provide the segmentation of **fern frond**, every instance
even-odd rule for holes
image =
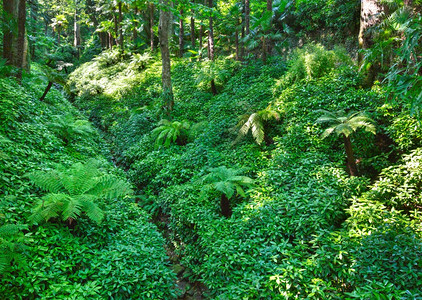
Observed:
[[[110,175],[104,175],[99,177],[95,186],[91,189],[86,192],[86,193],[91,195],[95,195],[100,198],[110,199],[114,199],[120,197],[131,194],[132,192],[130,185],[125,181],[118,179],[114,176]]]
[[[65,189],[62,183],[61,177],[61,173],[56,170],[51,170],[46,172],[40,171],[38,171],[28,174],[28,176],[33,183],[43,190],[47,192],[55,193],[59,193],[65,190]]]

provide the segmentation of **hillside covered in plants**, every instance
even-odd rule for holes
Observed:
[[[2,55],[0,75],[0,299],[421,299],[422,295],[422,131],[420,112],[422,96],[422,25],[420,1],[253,1],[84,1],[2,1]]]

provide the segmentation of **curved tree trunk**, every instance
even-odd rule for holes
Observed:
[[[230,204],[229,200],[225,194],[222,194],[221,197],[220,202],[220,206],[221,212],[224,217],[229,218],[232,214],[232,212],[230,208]]]
[[[352,148],[351,141],[349,135],[347,138],[344,134],[343,136],[344,144],[347,157],[347,165],[349,172],[351,176],[359,176]]]
[[[174,102],[173,94],[172,90],[171,73],[171,65],[169,47],[169,42],[170,24],[172,17],[170,10],[168,9],[169,5],[169,0],[160,0],[161,5],[165,6],[167,8],[166,10],[160,9],[159,32],[160,46],[162,61],[162,75],[163,99],[165,104],[164,108],[168,116],[170,116],[170,112],[173,110]]]

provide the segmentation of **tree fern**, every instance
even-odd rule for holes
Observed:
[[[349,171],[352,176],[357,176],[358,174],[356,163],[355,161],[350,138],[350,135],[354,132],[359,128],[364,128],[368,132],[376,134],[376,130],[375,128],[374,121],[368,117],[362,112],[352,112],[347,114],[342,110],[333,112],[325,110],[317,110],[323,113],[321,117],[317,119],[316,123],[327,123],[331,125],[323,133],[320,137],[324,138],[336,132],[337,136],[343,136],[344,145],[347,157],[347,164]]]
[[[44,220],[47,221],[52,218],[60,218],[64,220],[71,221],[78,218],[81,214],[85,213],[90,219],[98,223],[102,221],[104,215],[103,211],[99,208],[96,202],[101,199],[111,199],[123,196],[132,192],[128,183],[111,175],[102,173],[99,169],[99,163],[94,160],[90,160],[85,164],[77,163],[68,168],[61,166],[56,169],[47,171],[40,171],[29,174],[29,177],[37,186],[48,193],[39,199],[34,207],[33,212],[30,218],[31,223],[38,224]]]
[[[187,135],[187,131],[190,127],[189,123],[185,120],[181,122],[177,121],[172,122],[168,120],[164,119],[159,122],[159,126],[153,130],[153,134],[157,135],[155,145],[155,149],[162,145],[169,148],[170,144],[175,143],[179,139],[182,143],[184,137],[185,139]]]
[[[254,181],[250,177],[238,175],[241,173],[241,170],[236,169],[228,168],[224,166],[219,167],[210,169],[210,172],[202,178],[202,183],[206,184],[202,188],[202,197],[204,197],[206,192],[210,190],[215,190],[221,194],[220,205],[221,211],[224,217],[229,217],[231,213],[229,201],[235,193],[243,197],[247,197],[243,187],[251,187],[254,185]]]
[[[66,145],[73,139],[78,136],[86,137],[92,135],[95,131],[91,125],[89,121],[85,120],[76,119],[71,113],[63,115],[55,115],[51,118],[54,120],[46,125],[56,134],[61,138]]]
[[[259,146],[264,140],[265,136],[264,127],[264,122],[273,119],[279,120],[280,117],[278,112],[269,107],[265,109],[251,114],[246,114],[239,117],[240,119],[239,124],[238,122],[237,127],[240,127],[238,135],[234,143],[238,142],[251,131],[252,135],[256,142]]]

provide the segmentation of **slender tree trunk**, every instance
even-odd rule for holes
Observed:
[[[133,34],[132,37],[134,43],[136,43],[137,37],[138,37],[138,33],[137,31],[136,24],[135,26],[132,33]],[[134,12],[135,18],[137,17],[138,11],[138,9],[135,5]],[[137,23],[138,22],[134,23],[137,24]]]
[[[240,60],[242,60],[245,54],[245,49],[243,40],[245,37],[245,23],[242,19],[241,37],[242,41],[240,44]]]
[[[108,32],[108,33],[109,49],[112,50],[113,48],[113,37],[111,33],[112,32]]]
[[[27,52],[26,29],[26,0],[19,0],[18,15],[18,26],[17,49],[17,53],[15,66],[19,68],[17,75],[18,80],[21,80],[22,76],[23,69],[27,67]]]
[[[47,86],[43,94],[39,100],[42,102],[42,100],[43,102],[45,98],[51,88],[53,84],[53,82],[49,81]]]
[[[30,22],[31,20],[30,27],[31,35],[34,36],[38,35],[37,34],[37,29],[38,9],[38,0],[33,0],[30,7]],[[30,49],[30,54],[31,58],[34,58],[35,56],[35,45],[32,41],[29,47]]]
[[[358,176],[358,173],[356,163],[353,152],[351,142],[350,137],[345,137],[347,136],[343,135],[344,144],[347,157],[347,165],[349,172],[351,176]]]
[[[122,10],[122,2],[119,2],[118,5],[118,9],[119,17],[118,21],[120,41],[119,42],[122,53],[124,53],[124,40],[122,24],[123,19]]]
[[[153,29],[154,23],[154,5],[155,4],[151,3],[149,5],[149,16],[150,34],[150,44],[151,52],[155,51],[154,50],[154,27]]]
[[[240,30],[236,29],[235,34],[235,54],[236,60],[240,60],[239,43],[239,31]]]
[[[184,49],[184,26],[183,13],[184,13],[183,9],[179,9],[181,10],[179,11],[181,16],[179,20],[179,57],[183,57]]]
[[[79,59],[80,51],[81,39],[80,30],[79,19],[79,15],[78,8],[75,9],[74,20],[74,46],[77,52],[77,55]],[[77,6],[77,3],[76,4]]]
[[[3,29],[2,27],[3,33],[3,58],[7,59],[7,64],[13,65],[13,50],[12,52],[14,41],[16,40],[16,36],[13,31],[13,29],[6,23],[12,24],[12,20],[17,18],[17,15],[15,15],[16,10],[16,6],[18,5],[16,0],[3,0]],[[6,20],[9,21],[11,22],[6,22]]]
[[[267,55],[271,55],[272,49],[272,44],[271,40],[268,40],[264,35],[263,42],[263,61],[265,65],[267,61]],[[267,11],[272,13],[272,10],[273,0],[267,0]],[[271,30],[272,20],[270,20],[270,28],[264,33],[268,36]]]
[[[232,214],[232,212],[230,208],[230,204],[229,200],[225,194],[222,194],[221,197],[220,202],[220,206],[221,212],[224,217],[229,218]]]
[[[119,46],[118,35],[119,37],[118,22],[117,17],[115,13],[113,11],[113,15],[114,29],[114,33],[116,38],[114,40],[117,46],[118,44]]]
[[[160,4],[166,7],[166,10],[160,9],[159,32],[160,47],[162,60],[162,76],[163,98],[165,105],[164,109],[169,117],[174,105],[174,101],[172,88],[171,75],[171,66],[169,46],[169,42],[170,24],[172,17],[171,11],[168,8],[169,4],[169,0],[160,0]]]
[[[250,0],[245,0],[245,34],[248,35],[250,34]]]
[[[191,9],[191,13],[192,15],[190,19],[190,25],[191,41],[192,49],[196,48],[195,47],[195,26],[194,11],[195,10]],[[194,3],[194,0],[191,2]]]
[[[208,42],[208,55],[210,60],[213,61],[214,61],[215,52],[214,39],[213,24],[213,20],[212,13],[209,18],[209,23]],[[211,81],[211,88],[213,95],[217,95],[217,91],[214,78]],[[210,10],[211,9],[213,8],[213,0],[209,0],[208,2]]]
[[[208,42],[208,53],[209,59],[213,61],[214,59],[214,49],[215,51],[214,44],[214,40],[213,23],[213,19],[212,15],[210,15],[209,20]],[[209,0],[208,2],[209,8],[213,9],[213,0]]]
[[[201,22],[199,33],[199,49],[202,49],[203,45],[203,38],[204,30],[204,26]]]

